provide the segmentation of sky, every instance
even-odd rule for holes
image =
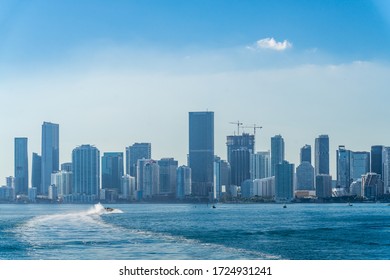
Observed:
[[[353,151],[369,151],[372,145],[390,145],[390,135],[387,131],[389,114],[390,40],[390,2],[383,0],[321,0],[272,1],[262,0],[165,1],[99,0],[0,0],[0,102],[2,114],[0,124],[0,185],[5,184],[5,177],[13,175],[14,137],[28,137],[30,167],[32,152],[40,153],[41,126],[44,121],[58,123],[60,127],[60,163],[70,161],[72,149],[83,144],[94,144],[101,152],[124,151],[125,147],[137,142],[152,142],[152,158],[173,157],[185,164],[188,151],[188,111],[215,111],[215,153],[226,160],[226,136],[236,133],[237,127],[230,123],[240,121],[246,126],[258,125],[263,127],[256,134],[256,147],[257,151],[270,149],[270,137],[280,133],[286,142],[286,160],[299,165],[299,149],[306,144],[314,145],[315,138],[322,134],[329,134],[331,171],[335,180],[335,153],[340,144]],[[249,127],[244,132],[254,132]]]

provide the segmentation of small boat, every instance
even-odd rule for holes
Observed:
[[[217,207],[215,205],[211,205],[213,206],[211,207],[215,209]]]
[[[114,208],[107,207],[103,208],[108,212],[113,212],[114,210]]]
[[[283,208],[287,208],[287,205],[285,204],[284,203]]]
[[[353,204],[349,203],[348,202],[348,206],[353,206]]]

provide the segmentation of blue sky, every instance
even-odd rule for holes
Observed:
[[[332,1],[244,1],[222,0],[204,1],[72,1],[0,1],[0,95],[3,115],[0,127],[0,178],[13,174],[13,138],[17,136],[29,136],[29,154],[40,151],[40,126],[44,120],[60,123],[61,145],[61,161],[69,161],[71,152],[75,146],[87,143],[94,144],[102,151],[120,151],[135,142],[151,141],[153,157],[174,156],[184,165],[188,147],[187,111],[214,110],[216,117],[216,153],[226,158],[225,137],[235,129],[229,122],[239,120],[249,125],[256,123],[263,126],[258,139],[258,150],[269,149],[269,137],[280,133],[286,139],[286,159],[298,164],[299,148],[306,144],[314,145],[314,138],[321,134],[329,134],[331,145],[331,163],[338,145],[344,145],[353,150],[367,150],[374,144],[390,145],[390,136],[383,130],[387,124],[390,46],[390,5],[388,1]]]

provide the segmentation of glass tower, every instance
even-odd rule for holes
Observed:
[[[15,194],[17,195],[21,194],[28,195],[28,152],[27,148],[28,140],[27,138],[15,138],[14,147],[14,166],[15,188]]]
[[[48,195],[48,190],[51,183],[51,174],[54,172],[59,170],[59,126],[60,125],[48,122],[44,122],[42,126],[42,158],[41,165],[42,163],[41,172],[41,188],[38,194]]]
[[[319,137],[315,139],[315,173],[316,175],[321,174],[329,174],[329,139],[328,135],[320,135]]]
[[[275,176],[275,168],[276,164],[283,162],[285,155],[284,140],[281,135],[277,135],[273,137],[271,137],[271,176]]]
[[[196,196],[207,197],[213,190],[213,174],[214,152],[214,112],[210,112],[189,112],[189,154],[188,159],[192,174],[192,194]]]

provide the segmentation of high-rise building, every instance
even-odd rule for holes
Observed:
[[[159,177],[160,175],[159,182],[160,186],[159,187],[159,194],[162,195],[168,195],[174,197],[176,193],[176,171],[178,167],[178,161],[177,161],[172,158],[163,158],[157,162],[159,166]]]
[[[337,185],[339,188],[343,188],[347,190],[352,182],[351,177],[351,151],[346,149],[345,146],[341,145],[336,152],[336,157],[337,179]]]
[[[26,137],[15,138],[14,145],[14,166],[15,188],[15,195],[28,195],[28,141]]]
[[[277,135],[273,137],[271,137],[271,176],[275,176],[275,168],[276,164],[282,163],[284,161],[285,157],[285,153],[284,140],[281,135]]]
[[[390,192],[390,147],[383,147],[382,154],[383,165],[383,169],[381,170],[383,178],[384,186],[384,192],[385,194],[389,194]]]
[[[57,187],[58,196],[61,198],[72,193],[73,174],[74,173],[62,170],[55,173],[52,173],[51,178],[51,185],[53,185]]]
[[[326,174],[320,174],[316,176],[316,195],[317,197],[322,199],[325,198],[331,198],[332,196],[332,178],[330,175]]]
[[[270,151],[264,151],[262,152],[258,152],[252,155],[251,156],[250,164],[251,164],[250,168],[251,178],[252,180],[266,178],[271,176],[271,160]]]
[[[36,153],[33,153],[32,156],[32,171],[31,184],[32,188],[35,188],[37,192],[41,189],[41,179],[42,173],[41,169],[42,165],[41,160],[41,156]]]
[[[42,165],[41,170],[41,188],[38,194],[44,195],[48,195],[48,190],[51,183],[51,174],[54,172],[59,170],[59,126],[60,125],[48,122],[44,122],[42,126],[42,152],[41,150],[42,157],[41,161]]]
[[[227,149],[227,159],[229,163],[231,163],[231,159],[232,153],[234,150],[240,150],[244,149],[248,150],[250,154],[254,153],[255,140],[255,136],[247,133],[242,133],[242,135],[235,135],[227,136],[227,143],[226,141]]]
[[[192,194],[196,196],[205,197],[209,197],[213,190],[213,175],[214,153],[214,112],[210,112],[189,112],[189,154],[188,159],[192,174]]]
[[[61,171],[73,172],[72,171],[72,163],[70,162],[65,162],[67,163],[62,163],[61,166]]]
[[[368,173],[362,176],[362,186],[363,192],[365,197],[372,200],[376,199],[382,195],[383,195],[383,183],[381,179],[379,174],[373,173]]]
[[[299,190],[313,190],[315,189],[314,178],[314,168],[310,163],[309,161],[303,161],[296,169],[296,189]]]
[[[126,174],[128,174],[133,177],[137,177],[137,161],[140,159],[150,159],[152,158],[151,153],[151,143],[134,143],[132,146],[126,147]]]
[[[283,161],[280,163],[276,164],[275,169],[275,200],[278,201],[289,201],[293,199],[294,195],[294,164],[291,164],[287,161]]]
[[[143,193],[143,198],[150,198],[154,197],[160,193],[159,186],[160,186],[159,179],[160,179],[159,172],[159,166],[156,161],[152,160],[150,160],[144,164],[143,169],[143,187],[142,185]]]
[[[127,200],[134,199],[135,197],[136,186],[135,183],[135,177],[131,177],[130,175],[126,174],[122,176],[121,183],[121,193],[120,198]]]
[[[118,193],[120,193],[122,176],[124,175],[124,171],[123,152],[105,152],[102,157],[102,168],[101,166],[102,172],[102,189],[107,189],[114,190]]]
[[[231,183],[231,171],[230,164],[226,161],[221,159],[221,158],[217,156],[215,157],[214,166],[214,199],[219,200],[222,192],[226,192],[230,187]]]
[[[382,150],[384,146],[380,145],[375,145],[371,147],[371,167],[370,169],[372,173],[375,173],[381,176],[381,178],[383,178],[382,169],[383,168],[382,163],[383,165],[382,156]]]
[[[82,145],[72,150],[72,159],[73,181],[73,194],[78,195],[85,195],[90,196],[97,199],[99,195],[100,183],[100,154],[99,150],[95,147],[90,145]]]
[[[181,199],[183,199],[191,194],[191,169],[187,166],[184,166],[184,165],[177,168],[177,177],[176,198]]]
[[[359,151],[357,152],[352,152],[351,157],[351,178],[353,181],[361,178],[363,174],[367,174],[370,170],[370,152]]]
[[[300,153],[300,160],[301,164],[303,162],[309,162],[311,165],[311,146],[307,144],[301,148]]]
[[[242,182],[246,180],[250,179],[250,157],[251,155],[249,150],[245,148],[241,149],[237,149],[232,151],[230,159],[231,177],[231,183],[232,185],[241,186]]]
[[[316,175],[323,174],[329,174],[329,139],[328,135],[320,135],[319,137],[315,139],[315,173]]]

